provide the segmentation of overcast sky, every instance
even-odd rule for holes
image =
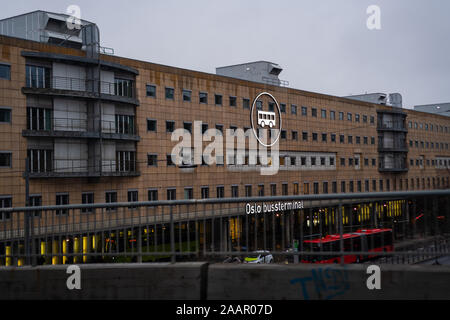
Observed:
[[[80,6],[82,18],[97,23],[100,29],[102,46],[114,48],[116,55],[173,66],[213,73],[216,67],[258,60],[267,60],[280,64],[283,68],[280,78],[289,82],[292,88],[341,96],[374,92],[402,93],[404,107],[411,108],[415,105],[450,101],[450,0],[398,0],[394,1],[358,0],[295,0],[289,1],[277,0],[175,0],[81,1],[47,0],[33,1],[16,0],[3,2],[1,6],[0,19],[38,9],[56,12],[65,13],[68,6],[74,4]],[[366,12],[368,5],[378,5],[381,10],[381,30],[369,30],[365,24],[369,16]]]

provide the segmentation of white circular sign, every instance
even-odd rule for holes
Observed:
[[[279,105],[277,101],[273,95],[267,92],[263,92],[259,94],[258,94],[256,98],[254,99],[251,111],[250,117],[252,129],[254,135],[260,144],[266,147],[271,147],[278,142],[281,132],[282,125],[281,112]],[[256,132],[253,120],[253,112],[255,105],[259,98],[264,95],[268,96],[274,101],[278,111],[279,119],[279,131],[277,137],[274,142],[270,144],[266,144],[261,141]],[[266,123],[271,129],[275,124],[275,122],[265,121],[263,120],[260,126],[265,127]]]

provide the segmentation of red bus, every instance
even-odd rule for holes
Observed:
[[[394,250],[393,245],[392,229],[360,229],[355,232],[343,234],[343,247],[344,252],[390,252]],[[339,234],[333,234],[320,238],[303,241],[303,251],[320,252],[326,253],[323,255],[307,255],[301,258],[303,263],[340,263],[340,255],[332,254],[327,255],[326,252],[340,252],[340,240],[341,238]],[[344,254],[344,263],[358,263],[363,260],[372,258],[378,256],[373,254],[360,255],[350,254]]]

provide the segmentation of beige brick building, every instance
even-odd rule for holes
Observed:
[[[358,101],[332,96],[155,64],[116,56],[100,55],[100,61],[87,57],[85,51],[0,35],[0,197],[3,206],[25,206],[25,161],[29,157],[31,205],[43,205],[116,202],[194,198],[235,197],[325,193],[435,189],[449,187],[450,149],[450,117]],[[166,160],[176,142],[170,141],[172,129],[194,126],[194,121],[201,121],[210,128],[251,128],[250,114],[253,101],[260,92],[269,92],[281,106],[282,130],[279,141],[280,169],[276,175],[261,176],[258,167],[246,165],[200,165],[190,168],[179,168]],[[267,110],[268,100],[262,99],[263,108]]]

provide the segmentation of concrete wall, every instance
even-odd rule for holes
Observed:
[[[415,266],[381,265],[381,290],[369,290],[366,285],[369,276],[366,272],[368,265],[261,265],[209,264],[200,262],[169,264],[164,263],[146,264],[103,264],[81,265],[81,290],[68,290],[66,284],[67,279],[70,275],[66,273],[67,266],[13,267],[0,267],[0,299],[168,299],[182,299],[235,300],[246,299],[271,300],[292,299],[296,300],[335,299],[450,299],[450,266]]]

